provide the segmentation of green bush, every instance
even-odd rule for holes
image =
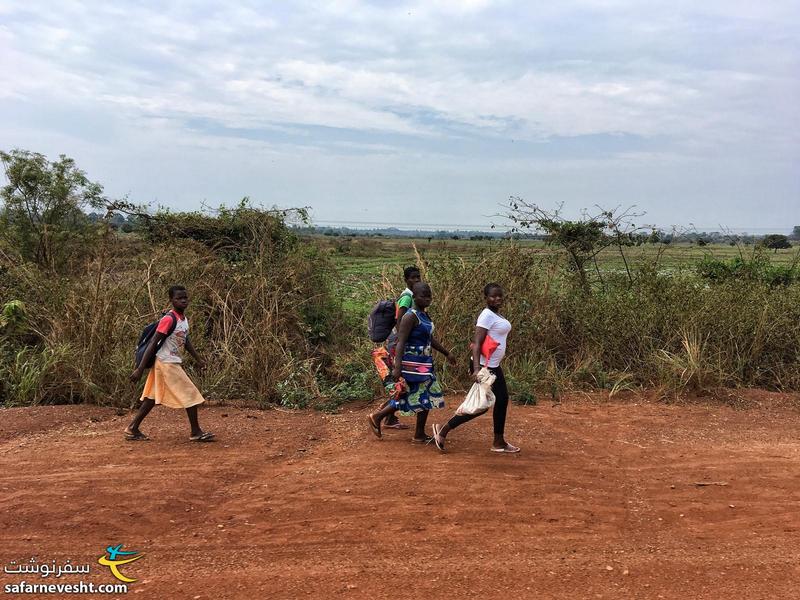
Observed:
[[[742,280],[765,283],[771,286],[786,286],[794,282],[800,281],[800,270],[796,263],[788,265],[773,265],[765,253],[757,251],[751,258],[735,257],[729,260],[717,259],[707,254],[697,266],[697,273],[704,279],[717,283],[733,280]]]

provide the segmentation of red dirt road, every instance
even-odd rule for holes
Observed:
[[[121,544],[144,554],[142,559],[119,570],[135,579],[126,598],[471,598],[800,598],[800,413],[788,406],[800,398],[752,392],[747,410],[719,404],[666,405],[628,398],[623,402],[572,398],[557,406],[511,407],[507,438],[524,449],[517,456],[489,454],[491,419],[485,416],[452,433],[449,454],[409,444],[409,432],[387,432],[383,441],[374,440],[366,426],[364,408],[333,415],[212,407],[201,411],[201,422],[218,435],[217,443],[190,444],[183,413],[157,407],[142,427],[154,440],[127,444],[120,435],[129,417],[98,407],[46,407],[0,410],[1,563],[36,560],[92,564],[86,582],[114,583],[107,567],[96,564],[106,546]],[[2,584],[54,582],[37,576],[0,573]],[[451,411],[436,411],[430,422],[441,422]],[[60,583],[76,583],[81,576],[63,575]]]

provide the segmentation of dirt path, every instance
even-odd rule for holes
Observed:
[[[800,412],[775,405],[776,396],[760,394],[761,407],[738,410],[718,404],[676,406],[629,400],[614,403],[575,398],[557,406],[511,407],[508,438],[524,448],[519,456],[490,454],[491,420],[485,417],[454,432],[447,455],[409,444],[407,432],[390,432],[379,442],[366,431],[363,409],[332,415],[213,407],[202,411],[203,424],[217,433],[219,442],[204,445],[188,443],[183,414],[158,408],[144,424],[153,442],[123,443],[120,434],[128,417],[97,407],[48,407],[0,410],[1,563],[54,560],[93,565],[87,581],[113,583],[107,568],[96,563],[106,546],[121,544],[144,553],[143,559],[120,570],[137,579],[125,597],[148,598],[508,598],[800,598]],[[0,573],[4,586],[23,577]]]

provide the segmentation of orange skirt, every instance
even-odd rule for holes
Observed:
[[[149,372],[141,398],[153,399],[156,403],[172,408],[188,408],[204,402],[203,396],[184,371],[180,363],[166,363],[156,358],[154,366]]]

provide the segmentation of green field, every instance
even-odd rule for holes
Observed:
[[[532,259],[563,254],[561,250],[547,245],[544,241],[522,240],[430,240],[426,238],[333,238],[315,235],[313,239],[327,250],[341,278],[337,285],[348,309],[362,313],[375,299],[375,291],[383,280],[387,280],[386,292],[402,283],[400,275],[404,266],[417,263],[417,252],[426,261],[435,261],[445,256],[455,256],[469,264],[475,264],[489,253],[514,243],[531,253]],[[692,270],[705,256],[726,260],[741,256],[745,258],[751,257],[755,251],[754,246],[733,246],[726,244],[711,244],[704,246],[688,243],[665,245],[646,244],[624,248],[624,260],[618,248],[611,247],[601,251],[596,260],[601,272],[622,272],[626,269],[625,260],[632,267],[657,260],[660,271]],[[800,246],[784,250],[769,251],[769,258],[774,265],[789,265],[800,262]]]
[[[550,253],[559,252],[542,241],[514,240],[471,241],[459,240],[429,240],[425,238],[343,238],[337,242],[344,245],[337,247],[336,242],[324,241],[320,242],[329,248],[334,261],[347,274],[375,274],[388,264],[395,265],[411,263],[415,260],[415,249],[428,260],[441,253],[455,254],[467,261],[478,261],[482,254],[509,244],[516,244],[535,253]],[[626,258],[633,261],[654,258],[660,254],[662,265],[666,268],[675,268],[691,266],[707,255],[722,259],[753,255],[754,246],[731,246],[727,244],[711,244],[704,246],[686,243],[667,245],[645,244],[624,249]],[[600,267],[613,269],[623,266],[623,261],[617,248],[607,248],[597,256]],[[791,264],[799,259],[800,246],[788,249],[769,252],[773,264]]]

